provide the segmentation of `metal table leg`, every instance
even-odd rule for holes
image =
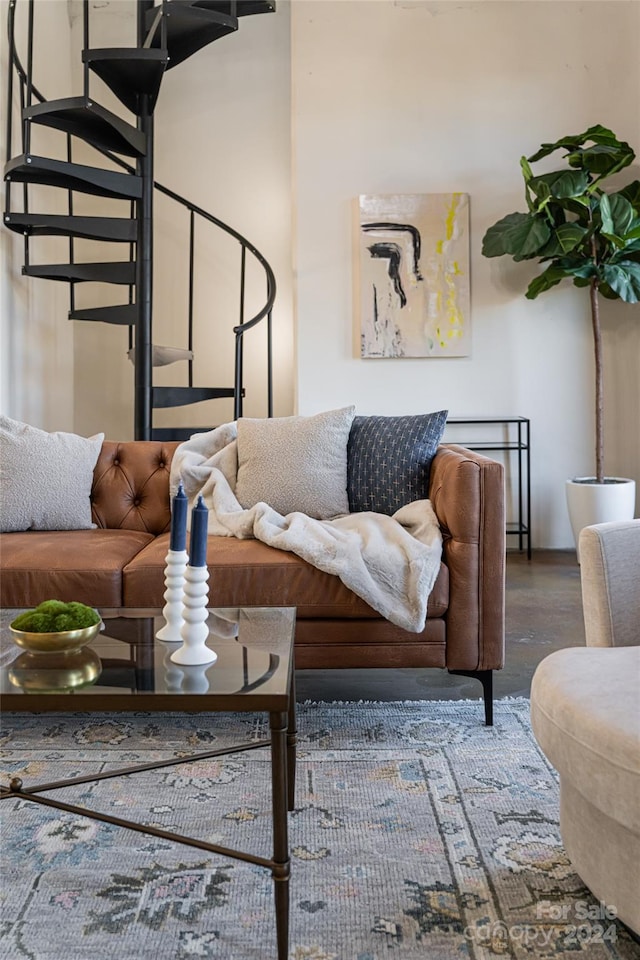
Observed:
[[[287,714],[278,712],[270,712],[272,784],[273,850],[272,876],[274,881],[274,887],[278,960],[287,960],[289,940],[289,884],[290,866],[288,841],[287,739]]]
[[[288,715],[287,746],[287,765],[288,787],[288,811],[295,810],[296,757],[297,739],[296,712],[295,681],[295,672],[292,667],[290,688],[289,695],[290,699]]]

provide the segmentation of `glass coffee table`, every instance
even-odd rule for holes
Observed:
[[[286,960],[288,953],[290,859],[289,855],[287,811],[294,808],[296,744],[294,649],[295,608],[264,608],[210,608],[208,622],[210,633],[207,643],[217,654],[216,662],[199,666],[177,666],[169,657],[180,645],[156,640],[155,633],[164,624],[160,610],[140,609],[99,610],[106,628],[92,642],[80,650],[64,654],[32,653],[21,650],[12,640],[8,626],[19,610],[0,611],[0,685],[2,710],[24,712],[131,712],[265,712],[269,716],[270,739],[49,783],[25,784],[18,776],[0,787],[0,799],[19,798],[270,869],[274,884],[278,960]],[[256,749],[271,746],[273,855],[270,859],[112,816],[44,796],[45,792],[64,787]]]

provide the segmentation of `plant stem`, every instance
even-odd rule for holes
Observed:
[[[595,361],[595,410],[596,444],[596,479],[598,483],[604,483],[604,449],[603,426],[603,413],[604,405],[603,382],[602,341],[599,313],[598,280],[594,277],[590,284],[590,299]]]

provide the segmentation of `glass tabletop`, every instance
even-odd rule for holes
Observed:
[[[15,644],[8,626],[21,610],[0,610],[0,688],[2,709],[27,711],[138,710],[282,710],[287,708],[293,662],[295,607],[209,608],[207,646],[217,654],[216,662],[195,666],[177,665],[170,657],[181,645],[157,640],[156,633],[165,624],[160,610],[140,609],[99,610],[105,627],[96,638],[79,650],[63,653],[26,652]]]

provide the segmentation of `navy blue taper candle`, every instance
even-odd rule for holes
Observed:
[[[170,549],[174,551],[182,551],[186,550],[186,526],[188,501],[182,484],[180,482],[177,492],[172,500],[171,511],[170,544]]]
[[[208,516],[209,512],[201,495],[200,495],[195,506],[192,510],[191,519],[191,531],[189,557],[189,565],[192,567],[201,567],[206,566],[208,527]]]

